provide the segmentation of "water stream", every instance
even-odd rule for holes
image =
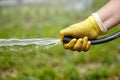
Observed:
[[[13,46],[18,45],[22,46],[31,45],[43,46],[47,46],[47,48],[48,48],[55,45],[60,44],[59,40],[55,38],[38,38],[24,39],[11,38],[9,39],[0,39],[0,46]]]

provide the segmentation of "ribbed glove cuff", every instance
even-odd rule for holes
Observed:
[[[108,31],[106,27],[102,22],[97,13],[92,13],[92,15],[95,19],[102,32],[102,34],[106,33]]]

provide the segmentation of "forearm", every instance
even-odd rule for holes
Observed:
[[[120,22],[120,0],[110,0],[107,4],[96,12],[99,16],[104,25],[108,28],[106,29],[110,29],[115,26],[119,24]]]

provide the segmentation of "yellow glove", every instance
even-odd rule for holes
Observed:
[[[85,20],[79,23],[74,24],[67,28],[60,31],[60,38],[59,36],[60,41],[63,41],[64,36],[69,36],[73,37],[77,39],[85,37],[85,36],[89,38],[87,39],[95,39],[100,35],[108,31],[107,30],[107,29],[102,22],[97,14],[98,13],[93,13],[95,14],[91,14],[93,15],[89,17]],[[67,43],[70,45],[72,45],[72,47],[65,46],[66,44],[65,45],[64,43],[64,47],[68,49],[68,48],[71,49],[73,49],[71,48],[75,45],[69,44],[72,42]],[[89,49],[90,48],[83,49],[83,47],[79,46],[79,49],[85,51]],[[83,42],[85,42],[89,40],[83,41],[86,39],[82,39]],[[83,43],[81,44],[79,42],[79,45],[84,45]],[[88,41],[87,43],[89,43]],[[86,45],[88,44],[84,44]],[[75,50],[77,50],[76,48]]]
[[[80,51],[78,52],[83,51],[88,51],[90,47],[91,43],[90,40],[89,42],[87,37],[85,37],[82,39],[83,38],[75,39],[75,38],[70,41],[69,43],[65,43],[64,46],[65,49],[71,49],[73,51]]]

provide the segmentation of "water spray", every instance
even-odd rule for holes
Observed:
[[[56,38],[39,38],[25,39],[20,39],[12,38],[10,39],[0,39],[0,46],[13,46],[18,45],[23,46],[30,45],[45,46],[51,47],[57,45],[57,44],[61,44],[59,40]],[[116,33],[106,37],[92,40],[90,40],[92,45],[100,44],[111,41],[115,39],[120,37],[120,31],[116,32]],[[63,43],[67,43],[72,39],[74,38],[71,37],[64,37],[63,42]]]
[[[120,37],[120,31],[117,32],[111,35],[106,37],[93,40],[90,40],[92,45],[95,45],[105,43],[113,40]],[[70,41],[72,41],[70,40],[74,38],[71,37],[64,37],[63,41],[64,43],[68,43]]]

